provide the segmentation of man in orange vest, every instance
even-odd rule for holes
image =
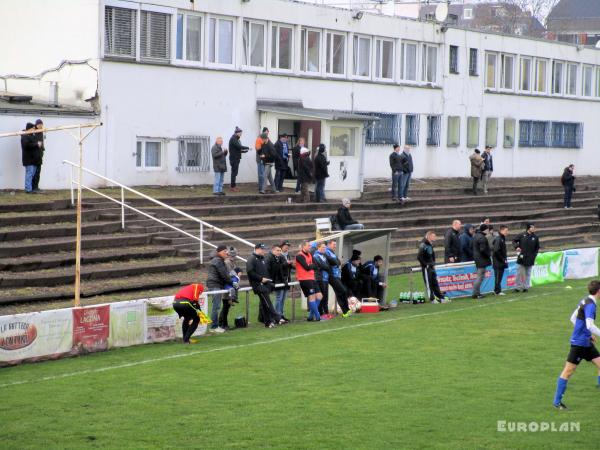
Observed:
[[[315,270],[319,268],[313,261],[313,257],[310,251],[311,243],[305,240],[301,245],[300,250],[296,257],[296,275],[303,293],[306,296],[309,310],[308,321],[320,321],[321,319],[318,309],[318,305],[323,297],[315,278]]]
[[[176,292],[173,305],[175,311],[183,321],[182,325],[183,343],[188,344],[197,342],[191,339],[200,322],[202,317],[206,323],[207,319],[202,311],[199,302],[199,297],[204,291],[204,286],[201,284],[191,284]]]

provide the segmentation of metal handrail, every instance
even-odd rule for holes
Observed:
[[[209,242],[204,240],[204,229],[205,227],[229,237],[254,249],[254,244],[222,229],[153,198],[136,190],[86,168],[81,167],[81,170],[97,177],[113,185],[118,186],[121,190],[121,200],[114,199],[110,196],[105,194],[82,183],[81,187],[109,200],[121,205],[121,228],[125,229],[125,208],[129,208],[137,213],[142,215],[189,237],[196,240],[200,243],[200,264],[204,263],[203,246],[205,244],[215,249],[217,246]],[[168,223],[126,203],[124,194],[125,190],[141,197],[157,205],[165,208],[199,224],[200,228],[200,238],[186,231]],[[67,160],[61,162],[70,166],[71,172],[70,182],[71,200],[71,204],[74,204],[74,187],[80,183],[73,176],[73,168],[79,168],[79,165]],[[239,260],[246,261],[243,257],[237,256]]]

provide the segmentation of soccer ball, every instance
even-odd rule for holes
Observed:
[[[349,307],[352,312],[356,312],[360,311],[362,305],[360,301],[355,297],[350,297],[348,300]]]

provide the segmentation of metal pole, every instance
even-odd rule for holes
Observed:
[[[250,291],[246,291],[245,308],[245,312],[246,324],[249,324],[249,316],[250,298]]]
[[[294,289],[295,286],[291,286],[290,293],[291,298],[292,302],[292,312],[291,319],[293,323],[295,321],[296,311],[296,298],[295,294]]]
[[[204,240],[203,227],[203,223],[200,223],[200,264],[203,264],[204,257],[203,256],[203,244]]]
[[[410,272],[409,279],[409,284],[410,298],[412,301],[413,297],[414,279],[414,273],[415,273],[412,269]]]
[[[73,174],[73,166],[71,166],[70,169],[70,190],[71,202],[71,206],[75,206],[74,192],[74,188],[73,183],[74,185]]]
[[[76,257],[75,280],[75,290],[74,307],[80,307],[80,283],[81,261],[81,226],[82,204],[82,178],[83,156],[82,131],[80,125],[79,130],[79,139],[78,143],[79,149],[79,162],[78,175],[77,198],[77,215],[76,222],[77,220],[76,231]]]
[[[122,228],[124,231],[125,227],[125,203],[124,194],[124,190],[121,186],[121,212],[122,218],[121,223],[122,221]]]

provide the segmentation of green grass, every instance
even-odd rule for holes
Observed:
[[[403,305],[391,312],[313,323],[302,322],[270,330],[256,326],[205,339],[193,346],[170,343],[134,347],[63,360],[2,369],[0,373],[0,447],[13,448],[372,448],[495,448],[593,448],[600,438],[596,422],[600,392],[595,386],[597,374],[590,363],[583,363],[569,385],[565,399],[571,410],[560,412],[551,407],[556,379],[565,361],[571,327],[568,319],[578,300],[585,294],[586,280],[569,283],[539,287],[526,294],[487,298],[481,301],[457,300],[447,305]],[[533,422],[580,422],[581,433],[498,433],[498,420]],[[407,278],[395,277],[393,290],[403,289]]]

